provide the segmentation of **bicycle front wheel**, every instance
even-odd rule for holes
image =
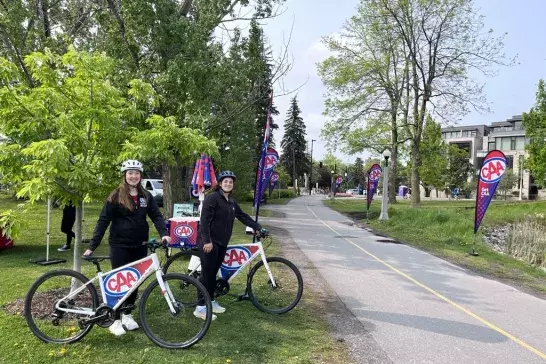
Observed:
[[[139,310],[139,315],[145,334],[158,346],[169,349],[182,349],[191,347],[204,337],[212,320],[212,308],[210,298],[205,288],[199,281],[192,277],[177,273],[171,273],[163,276],[167,292],[163,292],[157,280],[151,282],[142,295]],[[205,319],[194,316],[194,310],[200,295],[204,296],[207,313]],[[173,304],[175,312],[171,311],[167,301],[170,297],[169,290],[174,298]]]
[[[302,297],[303,289],[303,280],[301,274],[296,266],[287,259],[279,257],[270,257],[266,259],[275,282],[275,286],[271,280],[263,261],[256,264],[249,273],[248,286],[248,294],[253,304],[259,309],[265,312],[275,314],[282,314],[288,312],[296,306]]]
[[[92,324],[83,324],[82,320],[92,316],[99,301],[97,291],[93,284],[84,285],[90,280],[82,274],[72,270],[55,270],[42,275],[31,287],[25,299],[24,315],[28,325],[33,334],[46,343],[55,343],[60,344],[73,343],[82,339],[92,328]],[[77,310],[81,313],[68,312],[64,310]]]
[[[181,251],[170,257],[165,263],[162,268],[164,274],[170,273],[180,273],[189,275],[195,278],[199,278],[201,269],[200,262],[196,264],[192,264],[192,256],[199,258],[199,252],[196,250],[181,250]]]

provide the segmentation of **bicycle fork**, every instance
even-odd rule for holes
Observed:
[[[262,249],[261,254],[262,261],[267,272],[271,283],[273,287],[273,288],[277,288],[277,285],[272,273],[269,265],[265,255]]]
[[[175,315],[179,312],[178,311],[174,306],[175,299],[173,294],[168,284],[167,285],[163,279],[163,272],[159,269],[157,270],[156,271],[156,277],[158,281],[161,290],[161,294],[164,296],[167,303],[172,314]]]

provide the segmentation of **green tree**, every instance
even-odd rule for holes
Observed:
[[[279,183],[281,188],[286,188],[291,181],[291,177],[290,175],[282,164],[278,164],[275,168],[275,170],[279,175]]]
[[[359,157],[357,157],[353,166],[354,182],[354,183],[358,185],[365,186],[366,175],[366,171],[364,169],[364,164],[363,160]]]
[[[462,149],[455,145],[450,145],[448,155],[448,165],[446,177],[446,181],[451,189],[454,188],[463,188],[466,184],[468,180],[474,173],[474,168],[472,164],[469,160],[469,151]]]
[[[282,152],[281,162],[285,168],[292,176],[292,183],[305,172],[309,173],[310,162],[307,154],[306,153],[306,128],[302,118],[300,109],[297,102],[297,97],[292,98],[290,107],[287,112],[284,127],[284,134],[281,142]]]
[[[266,121],[270,107],[270,98],[273,85],[273,66],[271,63],[271,51],[266,48],[265,40],[263,30],[254,19],[250,26],[248,42],[245,51],[245,57],[246,63],[245,67],[249,84],[248,87],[248,99],[252,101],[251,113],[254,118],[256,126],[256,156],[259,156],[261,152],[265,130]],[[270,127],[271,128],[268,143],[273,147],[273,132],[278,129],[277,123],[271,122]],[[273,103],[271,106],[271,116],[279,115],[278,111]]]
[[[71,47],[62,57],[51,52],[31,54],[25,58],[25,66],[33,80],[40,84],[33,88],[21,80],[22,76],[17,65],[5,59],[0,59],[0,133],[6,135],[9,140],[0,146],[0,175],[14,184],[17,196],[28,198],[29,204],[52,196],[64,203],[71,201],[76,205],[76,243],[74,249],[74,269],[80,270],[82,225],[82,201],[101,199],[119,182],[119,147],[132,133],[129,123],[143,117],[147,112],[139,108],[140,100],[154,100],[150,87],[138,80],[130,81],[129,98],[124,97],[124,92],[114,87],[112,80],[115,74],[116,62],[98,53],[77,52]]]
[[[425,190],[425,196],[429,197],[432,189],[436,188],[436,190],[443,188],[448,167],[448,163],[447,152],[449,147],[443,142],[441,134],[441,128],[439,124],[434,121],[430,115],[428,115],[426,121],[423,133],[423,138],[420,144],[420,152],[422,156],[422,162],[419,168],[421,182]]]
[[[398,35],[393,39],[400,39],[408,59],[409,72],[406,81],[406,110],[411,117],[403,119],[410,143],[412,163],[411,185],[412,189],[412,207],[418,207],[420,203],[420,185],[421,179],[419,171],[422,163],[422,156],[420,149],[426,117],[430,110],[434,115],[449,121],[453,116],[458,117],[467,113],[470,107],[481,110],[486,109],[482,88],[470,74],[476,71],[489,76],[495,74],[498,66],[513,64],[513,60],[507,60],[503,52],[503,36],[497,38],[494,33],[484,26],[483,19],[476,9],[472,0],[444,0],[434,1],[408,0],[374,0],[377,18],[389,25],[388,30]]]
[[[498,185],[498,190],[504,194],[504,198],[506,201],[507,197],[507,193],[512,191],[518,182],[518,175],[510,168],[509,168],[504,171],[504,173]]]
[[[546,96],[546,88],[544,80],[540,79],[538,86],[538,90],[536,94],[536,100],[535,104],[528,113],[523,113],[523,124],[525,128],[526,135],[529,139],[529,143],[526,147],[530,155],[526,162],[528,168],[531,170],[534,177],[543,184],[546,182]]]
[[[159,96],[159,104],[153,112],[166,118],[174,117],[178,127],[189,127],[201,130],[208,137],[219,139],[219,146],[228,142],[222,133],[252,106],[246,97],[248,89],[241,93],[238,87],[249,79],[244,75],[245,67],[239,62],[236,68],[224,54],[223,44],[214,34],[217,27],[228,21],[242,20],[246,23],[246,19],[238,19],[234,8],[239,6],[243,12],[248,11],[250,18],[261,19],[271,16],[279,0],[254,0],[241,2],[237,0],[218,1],[214,0],[191,1],[159,0],[152,2],[145,0],[122,1],[104,0],[104,10],[97,18],[97,48],[103,50],[120,62],[120,79],[138,76],[152,84]],[[164,196],[166,211],[170,215],[173,202],[186,200],[189,181],[178,176],[189,176],[189,165],[173,165],[164,160],[162,167],[164,177],[177,176],[170,179],[170,188]],[[252,129],[241,130],[249,142],[256,134],[255,119]],[[246,127],[248,120],[243,117],[241,121]],[[229,148],[230,153],[236,149],[243,148]],[[183,157],[174,159],[183,161]]]
[[[328,97],[325,102],[325,114],[330,118],[323,130],[323,135],[332,145],[341,146],[346,153],[357,153],[367,149],[381,154],[385,149],[390,149],[392,165],[389,184],[389,198],[391,203],[396,203],[396,187],[394,182],[397,178],[398,154],[399,145],[404,142],[404,132],[400,118],[408,118],[408,113],[403,110],[403,100],[408,72],[407,59],[402,40],[392,24],[393,20],[379,16],[380,8],[375,0],[361,0],[357,7],[357,14],[350,18],[339,36],[325,38],[324,42],[330,51],[336,54],[319,64],[318,71],[328,91]]]
[[[93,1],[87,2],[76,0],[61,0],[55,1],[32,0],[28,1],[2,1],[0,5],[0,12],[2,16],[0,22],[0,38],[4,46],[0,50],[0,56],[6,58],[16,65],[22,76],[19,80],[30,86],[36,86],[38,81],[32,78],[32,73],[28,68],[25,62],[25,57],[36,51],[44,51],[47,47],[52,53],[62,54],[66,53],[68,46],[76,44],[90,48],[94,37],[93,30],[95,24],[93,17],[100,8],[99,4]]]

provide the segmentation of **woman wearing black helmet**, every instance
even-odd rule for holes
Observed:
[[[203,203],[198,234],[198,240],[201,251],[201,275],[200,280],[206,288],[211,298],[213,298],[216,284],[216,276],[224,258],[226,251],[232,232],[235,218],[257,231],[261,230],[261,225],[256,222],[247,214],[243,212],[239,206],[233,199],[231,195],[236,177],[234,173],[230,171],[224,171],[219,174],[218,183],[213,193],[206,197]],[[206,308],[204,305],[204,299],[200,298],[199,304],[194,311],[194,316],[205,319],[206,315]],[[213,313],[221,313],[225,312],[225,308],[221,307],[216,301],[212,301]],[[216,319],[215,314],[212,319]]]
[[[149,216],[164,241],[170,242],[163,217],[155,201],[149,192],[142,188],[141,181],[143,167],[141,162],[134,160],[127,160],[121,165],[122,179],[121,184],[108,196],[101,213],[88,248],[83,255],[91,255],[101,242],[107,228],[111,224],[109,237],[111,264],[113,269],[126,265],[147,256],[147,247],[141,244],[149,239],[149,226],[145,216]],[[118,310],[114,323],[109,327],[110,332],[117,336],[126,334],[124,327],[128,330],[136,330],[139,326],[127,309],[124,314],[120,315]],[[134,305],[137,297],[137,290],[125,300],[124,306]]]

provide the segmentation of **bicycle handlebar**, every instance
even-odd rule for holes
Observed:
[[[268,230],[264,228],[261,230],[256,232],[255,234],[256,238],[260,240],[261,239],[269,236],[270,235]]]
[[[155,239],[157,238],[151,238],[149,241],[145,242],[142,243],[142,245],[147,247],[153,253],[158,248],[168,249],[168,244],[162,240],[159,241],[159,242]]]

